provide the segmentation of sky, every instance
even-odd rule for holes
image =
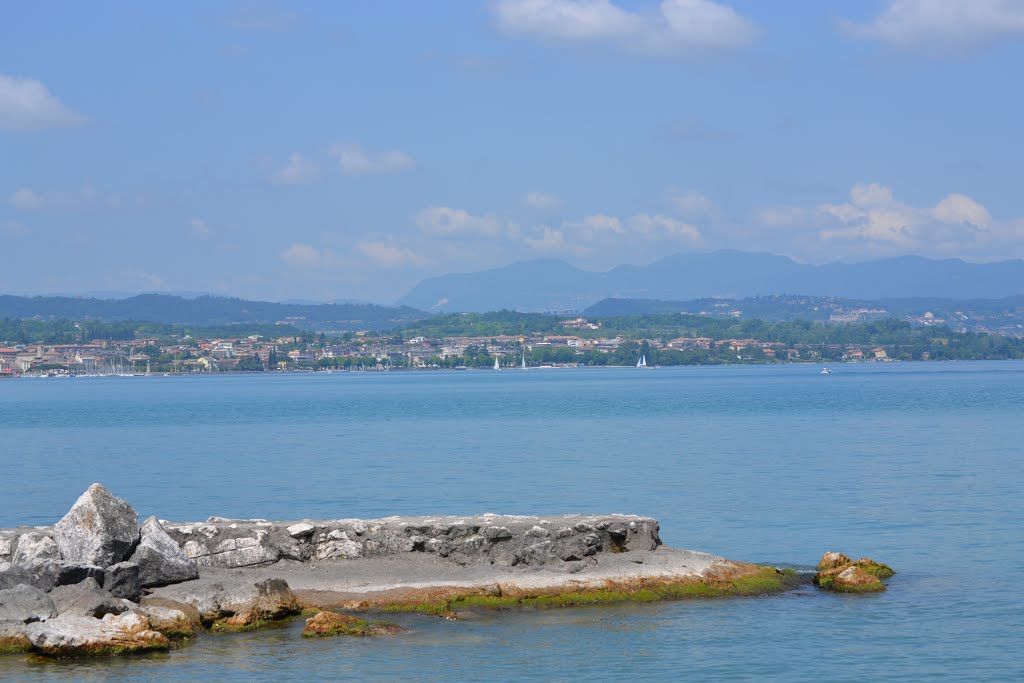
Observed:
[[[0,293],[205,292],[264,299],[394,301],[425,276],[490,268],[528,259],[557,258],[590,270],[649,263],[668,254],[729,248],[782,254],[803,262],[854,261],[906,254],[983,261],[1024,257],[1024,86],[1024,0],[494,0],[478,2],[96,2],[6,3],[0,10]]]

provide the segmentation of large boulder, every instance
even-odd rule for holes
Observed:
[[[8,563],[0,563],[0,590],[12,588],[21,585],[33,585],[33,576],[27,569],[21,566]]]
[[[139,599],[143,591],[140,575],[140,567],[132,562],[121,562],[108,567],[104,572],[104,578],[103,587],[115,597],[135,601]]]
[[[33,648],[41,654],[54,657],[104,656],[154,651],[167,651],[171,642],[159,632],[141,627],[145,625],[137,618],[110,618],[105,621],[89,616],[63,614],[47,621],[29,624],[26,628],[26,634]]]
[[[94,565],[50,559],[40,559],[28,563],[22,566],[30,577],[28,583],[44,591],[49,591],[57,586],[78,584],[88,578],[92,578],[102,585],[104,578],[104,569]]]
[[[163,529],[156,517],[150,516],[141,526],[141,541],[129,561],[139,566],[139,579],[143,587],[161,586],[199,578],[197,563],[185,554],[179,545]]]
[[[300,611],[298,601],[286,581],[279,579],[269,579],[253,583],[224,582],[201,580],[168,586],[156,590],[156,596],[187,604],[197,611],[203,623],[207,625],[241,614],[247,614],[245,626],[284,618]],[[144,603],[151,604],[152,598],[146,597]]]
[[[49,619],[57,616],[57,610],[51,599],[43,591],[28,585],[21,585],[7,590],[0,590],[0,621],[29,623]]]
[[[70,614],[100,618],[108,614],[119,614],[128,610],[132,607],[132,603],[114,596],[100,587],[94,579],[90,578],[78,584],[74,585],[56,587],[48,594],[60,614]]]
[[[54,526],[53,533],[61,555],[65,560],[107,567],[124,559],[130,554],[139,538],[138,514],[126,501],[116,497],[100,484],[92,484],[79,498],[69,512]]]
[[[53,559],[60,559],[61,555],[57,543],[48,535],[37,532],[28,532],[19,537],[11,560],[12,564],[24,565],[36,560]]]

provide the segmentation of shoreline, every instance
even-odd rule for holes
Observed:
[[[347,369],[330,369],[200,372],[155,372],[126,375],[110,374],[28,374],[24,373],[5,378],[13,380],[44,379],[124,379],[166,377],[271,376],[350,374],[373,374],[443,372],[459,373],[466,372],[492,374],[496,372],[521,372],[524,368],[516,366],[502,368],[497,371],[487,367],[471,367],[453,368],[427,367],[353,370]],[[921,359],[905,360],[891,359],[883,361],[814,361],[707,363],[655,366],[649,366],[639,370],[644,371],[659,369],[687,368],[784,367],[796,366],[821,367],[831,366],[870,367],[896,365],[922,365],[1011,362],[1023,362],[1020,358],[999,359]],[[636,369],[633,365],[552,365],[527,366],[526,370],[567,370]]]

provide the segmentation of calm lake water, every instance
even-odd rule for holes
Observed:
[[[827,680],[1024,680],[1024,457],[1024,362],[839,365],[826,377],[810,366],[485,371],[266,376],[34,379],[0,381],[0,526],[54,523],[92,481],[100,481],[144,514],[188,522],[213,515],[286,519],[423,514],[619,512],[657,516],[665,542],[749,561],[808,567],[830,548],[887,562],[899,572],[881,596],[834,596],[807,589],[776,597],[490,614],[456,623],[404,616],[410,635],[377,641],[303,641],[300,623],[244,636],[207,636],[171,654],[128,661],[37,663],[18,656],[0,658],[0,678],[36,681],[49,678],[237,681],[263,678],[460,679]]]

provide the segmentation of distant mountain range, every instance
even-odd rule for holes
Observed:
[[[389,307],[370,304],[307,304],[263,302],[213,296],[200,296],[193,298],[159,294],[145,294],[119,299],[108,299],[65,297],[28,297],[0,295],[0,318],[61,318],[78,320],[89,319],[108,321],[132,320],[193,325],[217,325],[247,323],[286,323],[301,328],[334,331],[369,330],[389,330],[429,316],[425,313],[408,307]]]
[[[622,265],[606,272],[585,271],[558,260],[535,260],[475,273],[451,274],[425,279],[399,300],[399,304],[432,312],[445,311],[481,312],[502,309],[526,311],[559,311],[582,310],[605,298],[676,300],[755,297],[787,293],[869,300],[893,298],[987,299],[1024,294],[1024,259],[978,264],[957,259],[935,260],[913,255],[859,263],[800,264],[785,256],[725,250],[708,253],[671,255],[646,266]]]

